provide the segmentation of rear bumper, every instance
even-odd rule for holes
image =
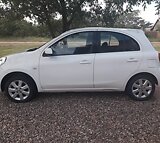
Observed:
[[[0,93],[2,93],[1,87],[1,83],[0,86]]]
[[[0,94],[2,92],[1,85],[1,77],[0,80]]]

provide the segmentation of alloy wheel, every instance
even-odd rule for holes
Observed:
[[[141,98],[146,98],[147,97],[151,95],[149,94],[151,94],[153,89],[152,84],[149,80],[145,79],[138,79],[138,80],[134,82],[132,88],[132,92],[135,97],[139,98],[143,99]]]
[[[30,94],[30,89],[27,83],[21,80],[14,80],[16,81],[11,82],[8,87],[8,92],[11,98],[13,98],[15,100],[19,101],[23,101],[23,100],[27,99]]]

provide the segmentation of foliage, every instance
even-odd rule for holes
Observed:
[[[16,20],[12,21],[12,22],[7,19],[1,19],[0,24],[0,35],[7,36],[18,36],[16,35],[24,37],[25,36],[29,36],[34,34],[34,29],[31,24],[30,24],[23,20],[21,21]]]
[[[157,5],[156,4],[157,14],[160,14],[160,0],[155,0],[155,2]]]
[[[114,25],[115,27],[128,28],[133,28],[142,29],[142,28],[144,29],[149,27],[153,24],[149,22],[147,22],[143,19],[140,17],[139,16],[140,11],[138,10],[133,11],[128,13],[126,13],[120,16],[119,17],[115,23]]]
[[[0,14],[1,26],[3,23],[7,23],[8,29],[10,32],[6,34],[12,33],[24,33],[22,29],[15,24],[20,22],[21,27],[27,28],[27,24],[29,26],[32,24],[25,23],[23,20],[25,17],[29,17],[31,19],[36,21],[36,25],[32,25],[29,31],[32,31],[37,34],[37,30],[34,30],[35,27],[41,31],[43,35],[49,35],[55,37],[59,33],[63,32],[72,28],[90,26],[100,26],[113,27],[117,21],[118,18],[128,13],[131,14],[132,7],[135,5],[138,5],[142,3],[144,8],[153,1],[157,2],[157,10],[160,6],[159,0],[108,0],[104,0],[104,5],[100,4],[97,0],[0,0],[0,3],[3,3],[3,6],[0,7]],[[0,29],[5,29],[2,25]],[[10,22],[12,22],[12,26],[10,26]],[[17,32],[17,29],[21,31]]]
[[[75,1],[71,0],[29,0],[25,1],[15,0],[2,0],[2,2],[6,4],[9,8],[18,10],[18,12],[22,14],[25,17],[35,18],[40,24],[44,24],[47,26],[51,36],[53,37],[55,36],[53,27],[55,18],[56,18],[57,14],[61,15],[62,19],[62,31],[65,31],[69,29],[72,22],[76,14],[81,12],[82,9],[85,5],[88,2],[92,3],[92,0],[79,0]]]

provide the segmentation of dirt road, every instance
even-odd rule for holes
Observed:
[[[157,89],[155,96],[152,100],[147,101],[143,102],[137,102],[130,99],[122,93],[65,93],[43,94],[39,95],[34,101],[28,103],[22,104],[18,104],[10,102],[5,96],[0,96],[0,142],[7,143],[28,143],[26,142],[43,143],[47,142],[52,143],[79,143],[87,142],[98,143],[158,143],[160,140],[160,100],[159,89]]]

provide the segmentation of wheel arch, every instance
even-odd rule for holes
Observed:
[[[132,76],[128,81],[125,87],[125,91],[129,83],[134,77],[142,75],[140,76],[146,76],[151,77],[155,82],[157,86],[159,84],[157,79],[153,74],[146,72],[141,72],[143,73],[139,73]]]
[[[20,76],[25,76],[27,78],[31,79],[35,86],[37,91],[38,91],[38,88],[36,83],[34,79],[29,75],[23,72],[13,72],[9,73],[3,77],[1,84],[1,87],[0,87],[2,91],[4,91],[5,85],[5,84],[9,78],[11,78],[13,76],[22,75]]]

